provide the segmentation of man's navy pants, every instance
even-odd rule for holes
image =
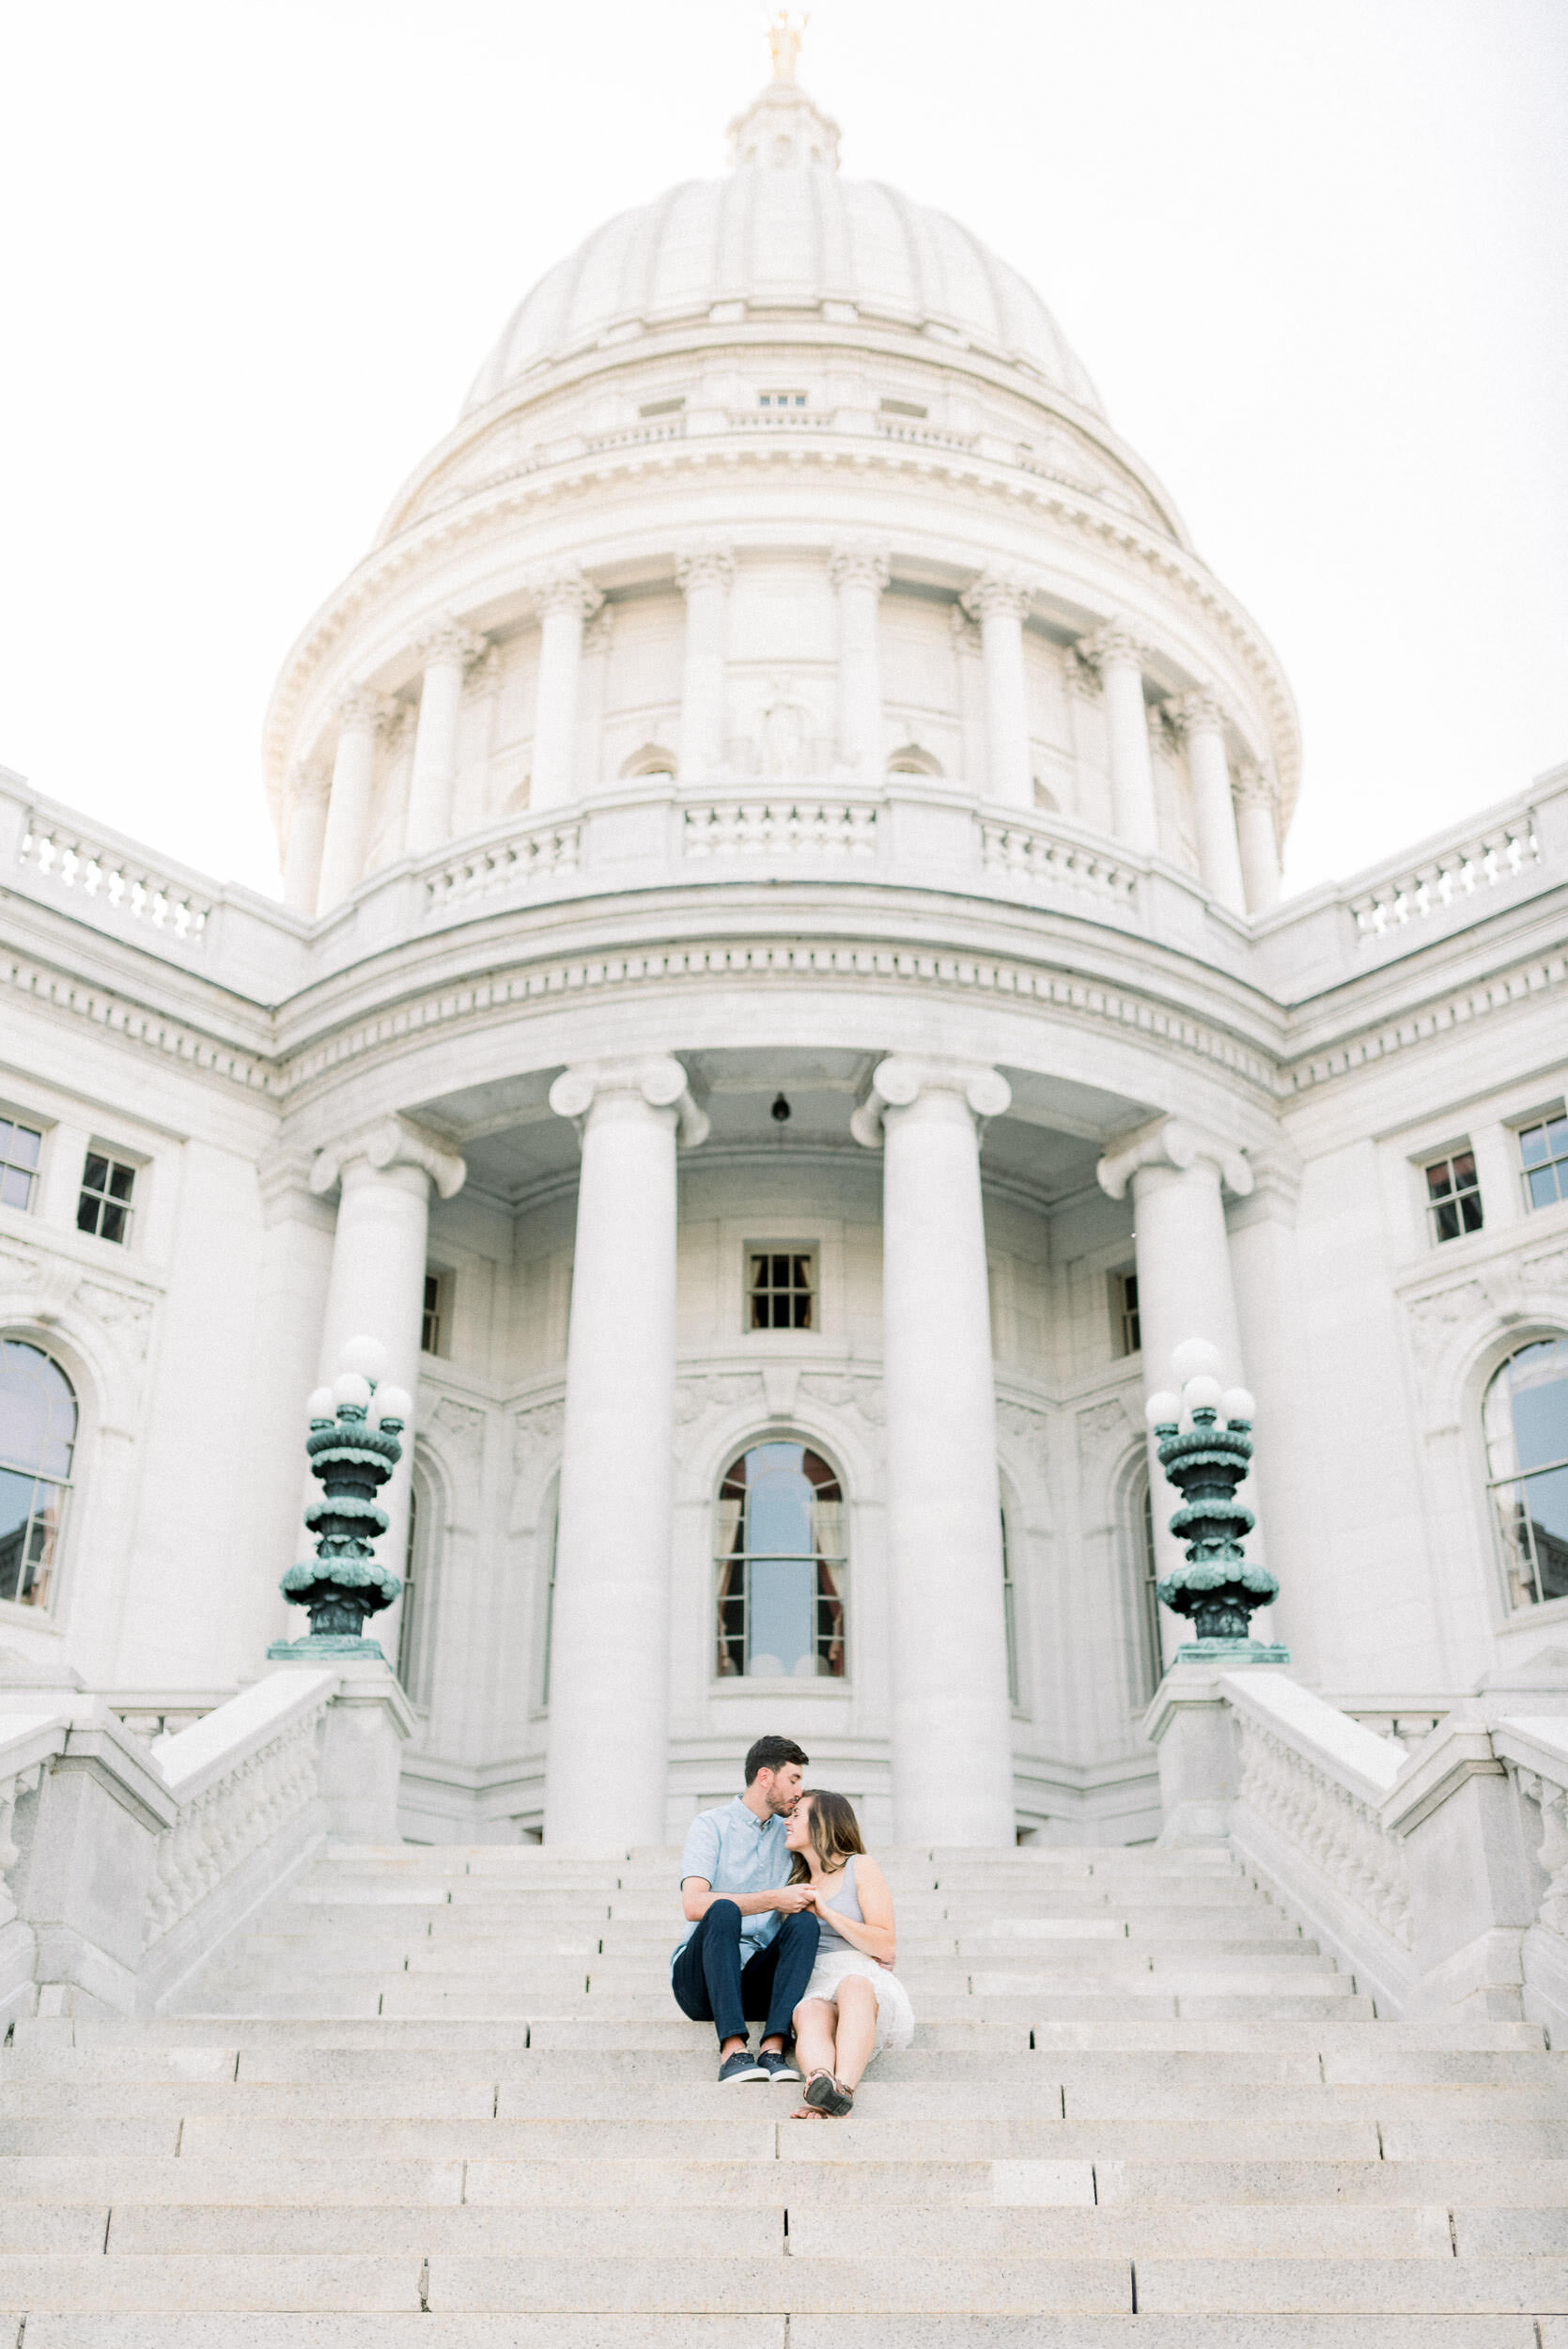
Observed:
[[[720,2042],[747,2036],[747,2020],[764,2020],[764,2036],[791,2037],[793,2011],[801,1999],[815,1962],[820,1930],[819,1920],[809,1910],[784,1916],[774,1937],[742,1967],[740,1959],[741,1913],[733,1899],[714,1899],[673,1963],[672,1984],[677,2003],[690,2019],[713,2021]]]

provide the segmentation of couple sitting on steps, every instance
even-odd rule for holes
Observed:
[[[768,1735],[753,1743],[745,1761],[746,1791],[728,1804],[698,1814],[688,1834],[682,1857],[681,1893],[689,1930],[672,1956],[672,1984],[676,2001],[689,2018],[714,2022],[720,2041],[719,2083],[806,2079],[797,2118],[842,2118],[852,2110],[854,2091],[872,2054],[911,2043],[915,2023],[908,1994],[893,1973],[895,1941],[893,1902],[879,1866],[864,1851],[853,1808],[845,1796],[801,1785],[808,1756],[792,1740]],[[749,2053],[748,2021],[762,2021],[765,2030],[755,2057]]]

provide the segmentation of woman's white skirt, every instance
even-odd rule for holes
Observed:
[[[874,2054],[889,2047],[908,2047],[914,2036],[915,2018],[908,1992],[893,1973],[868,1956],[842,1948],[819,1952],[800,2003],[814,1999],[836,2001],[839,1983],[846,1974],[860,1974],[873,1982],[878,2002]]]

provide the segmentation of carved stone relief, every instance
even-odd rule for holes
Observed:
[[[536,1404],[516,1414],[513,1425],[513,1477],[519,1484],[531,1481],[542,1464],[559,1446],[564,1420],[564,1401],[558,1398]]]

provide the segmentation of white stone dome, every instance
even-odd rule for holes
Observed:
[[[882,183],[844,179],[837,169],[837,129],[794,84],[776,81],[731,128],[733,168],[725,179],[688,180],[603,224],[538,281],[519,305],[473,384],[463,413],[481,408],[537,371],[571,356],[688,321],[724,323],[798,316],[899,331],[1008,363],[1095,415],[1103,412],[1093,384],[1045,303],[1027,281],[956,220]]]

